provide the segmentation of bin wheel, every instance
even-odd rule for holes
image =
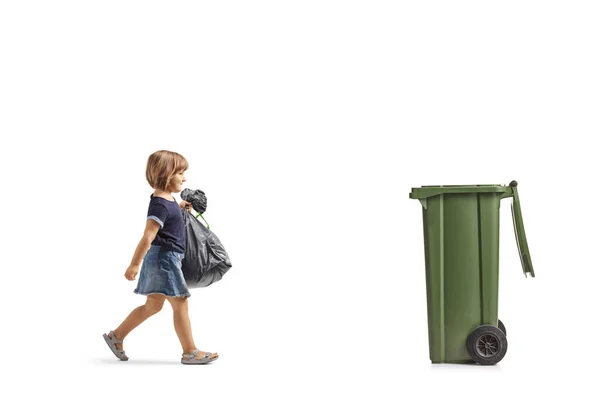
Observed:
[[[498,319],[498,328],[503,332],[506,337],[507,335],[506,329],[504,325],[500,319]]]
[[[472,360],[482,365],[493,365],[502,360],[506,353],[507,349],[507,340],[505,335],[502,330],[492,325],[482,325],[475,329],[467,338],[467,350]]]

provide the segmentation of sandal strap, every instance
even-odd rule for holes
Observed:
[[[182,356],[187,359],[190,360],[194,359],[196,356],[200,351],[199,349],[195,349],[191,354],[185,353]],[[207,354],[209,354],[208,352]]]
[[[117,338],[114,332],[114,331],[111,330],[110,333],[110,337],[112,342],[116,344],[122,344],[123,342],[123,341]]]

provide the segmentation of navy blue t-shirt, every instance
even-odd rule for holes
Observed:
[[[181,209],[176,201],[172,201],[152,195],[148,210],[147,219],[152,219],[158,222],[161,226],[155,238],[150,244],[160,246],[162,250],[173,251],[180,253],[185,253],[186,241],[186,232]]]

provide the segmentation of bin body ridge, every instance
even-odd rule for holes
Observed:
[[[432,196],[423,201],[423,219],[426,271],[427,310],[428,318],[430,360],[435,363],[448,362],[452,363],[473,362],[467,351],[465,340],[474,329],[481,325],[498,325],[499,235],[499,222],[500,202],[503,192],[491,192],[449,193]]]

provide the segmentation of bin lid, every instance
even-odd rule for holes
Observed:
[[[509,197],[513,197],[513,202],[511,209],[516,240],[522,266],[525,277],[528,273],[533,277],[535,277],[525,233],[516,181],[512,181],[509,185],[484,184],[472,185],[449,185],[423,186],[419,188],[413,188],[409,196],[412,199],[419,199],[426,209],[427,198],[444,194],[471,193],[502,193],[501,198]]]
[[[518,193],[517,188],[517,181],[512,181],[510,185],[512,189],[513,204],[511,206],[516,240],[523,271],[526,277],[528,273],[533,277],[535,277],[534,269],[533,268],[526,238]]]

